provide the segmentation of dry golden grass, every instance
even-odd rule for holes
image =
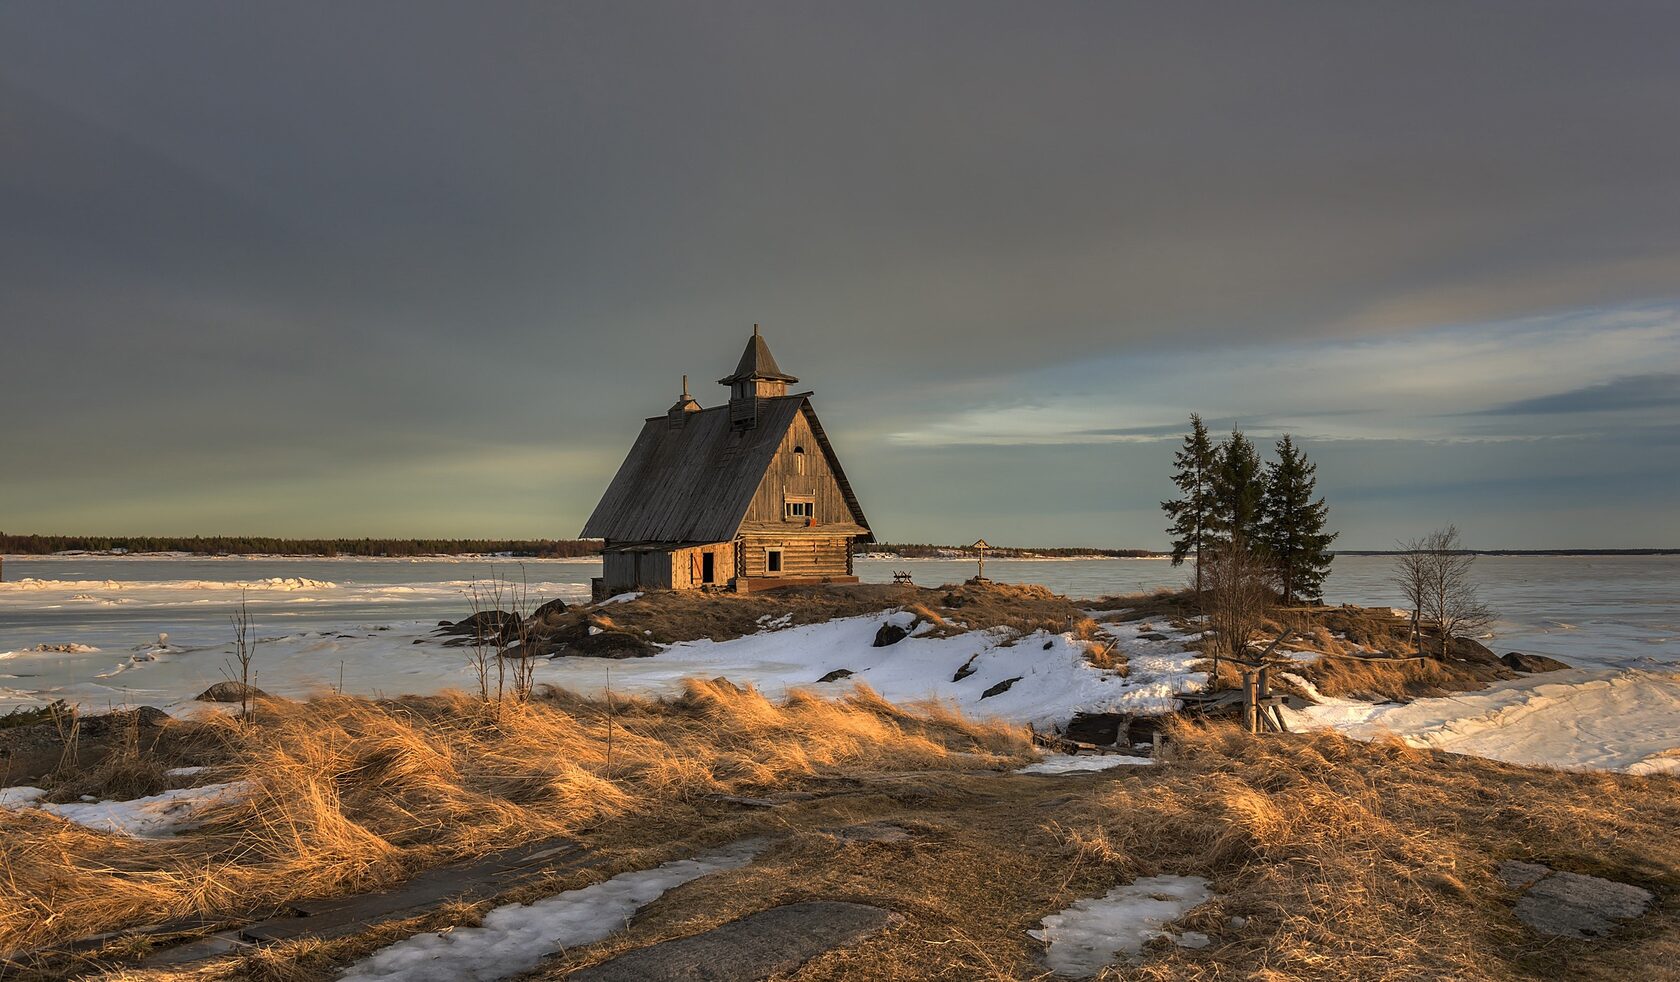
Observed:
[[[227,752],[216,778],[246,782],[251,793],[212,812],[204,828],[169,840],[138,840],[90,831],[37,812],[0,812],[0,951],[18,950],[138,924],[218,912],[256,911],[296,898],[378,887],[422,868],[548,836],[574,833],[630,813],[644,816],[705,793],[749,791],[821,772],[956,767],[1023,758],[1028,749],[1023,730],[971,722],[936,706],[917,713],[887,704],[867,688],[833,702],[797,693],[781,703],[725,683],[695,682],[675,700],[617,699],[613,709],[561,693],[491,714],[477,701],[456,695],[381,702],[334,696],[305,703],[265,701],[255,727],[221,723]]]
[[[905,923],[861,945],[821,956],[795,975],[800,982],[858,979],[1043,979],[1038,946],[1025,935],[1043,916],[1140,876],[1168,873],[1207,876],[1219,897],[1180,922],[1213,938],[1207,950],[1157,946],[1141,965],[1113,967],[1103,978],[1190,979],[1362,979],[1661,978],[1680,962],[1680,838],[1680,784],[1672,779],[1552,772],[1319,734],[1253,737],[1231,726],[1180,726],[1162,765],[1057,779],[928,775],[910,788],[882,781],[851,797],[790,808],[780,818],[787,837],[751,867],[696,882],[654,903],[624,933],[556,959],[545,979],[669,938],[690,935],[769,906],[818,897],[876,904],[905,915]],[[1591,943],[1541,939],[1521,928],[1493,871],[1505,859],[1525,859],[1641,885],[1658,893],[1658,909],[1610,939]],[[836,825],[892,821],[916,833],[908,842],[859,845],[828,834]]]
[[[502,898],[526,901],[747,835],[770,835],[775,842],[754,864],[676,888],[637,915],[625,932],[557,955],[539,974],[550,979],[629,950],[694,933],[778,904],[816,898],[881,905],[904,916],[901,924],[854,947],[819,956],[793,976],[802,982],[866,979],[1044,979],[1039,946],[1025,935],[1047,914],[1141,876],[1165,873],[1206,876],[1219,896],[1180,923],[1213,939],[1206,950],[1155,947],[1141,964],[1112,968],[1103,979],[1671,979],[1680,958],[1680,787],[1674,779],[1556,772],[1318,734],[1253,737],[1230,726],[1178,726],[1160,765],[1060,778],[973,773],[931,757],[932,767],[903,773],[865,768],[805,784],[845,793],[746,812],[715,807],[626,815],[582,837],[608,854],[598,868]],[[1505,859],[1522,859],[1638,884],[1658,894],[1656,910],[1601,942],[1543,940],[1521,928],[1492,872]],[[346,962],[408,933],[475,923],[484,906],[438,912],[337,942],[287,945],[206,968],[198,979],[330,980]],[[907,842],[859,842],[834,834],[841,826],[891,821],[913,833]],[[862,697],[866,714],[900,727],[913,715]],[[135,973],[124,978],[169,979],[168,973]],[[691,709],[704,719],[708,698]]]

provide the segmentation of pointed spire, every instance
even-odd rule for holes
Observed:
[[[749,340],[734,373],[730,376],[719,380],[719,384],[730,385],[737,382],[754,381],[773,381],[787,383],[798,382],[797,378],[781,371],[759,331],[759,326],[755,323],[753,335]]]

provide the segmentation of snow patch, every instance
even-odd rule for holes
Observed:
[[[1057,775],[1071,773],[1102,771],[1125,765],[1153,765],[1154,759],[1117,754],[1090,755],[1048,754],[1038,761],[1018,769],[1013,773],[1022,774]]]
[[[1188,947],[1203,947],[1209,942],[1207,936],[1196,932],[1174,933],[1163,927],[1215,896],[1204,878],[1164,875],[1141,878],[1126,886],[1117,887],[1103,897],[1080,900],[1066,910],[1043,918],[1043,928],[1027,934],[1047,944],[1046,961],[1053,974],[1074,978],[1090,978],[1118,960],[1134,961],[1140,956],[1146,943],[1161,936]]]
[[[601,606],[605,606],[611,604],[623,603],[633,601],[640,598],[643,594],[637,591],[619,594],[611,597],[601,602]]]
[[[490,910],[480,925],[414,936],[380,950],[349,967],[340,982],[400,979],[410,982],[452,982],[464,979],[486,982],[526,972],[538,966],[546,956],[569,947],[593,943],[624,927],[632,915],[667,891],[711,873],[743,867],[751,862],[764,843],[751,839],[690,859],[669,862],[652,869],[625,873],[589,887],[569,891],[529,904],[509,904]]]
[[[147,838],[163,837],[196,827],[203,811],[214,805],[243,796],[250,791],[245,781],[166,791],[156,795],[125,801],[101,801],[66,803],[40,803],[37,799],[45,792],[32,788],[13,788],[0,791],[0,806],[16,807],[5,792],[22,792],[19,803],[51,813],[61,818],[96,830]]]
[[[1299,711],[1283,710],[1291,728],[1331,728],[1358,740],[1391,733],[1412,746],[1469,754],[1520,764],[1647,774],[1680,770],[1680,673],[1630,669],[1618,671],[1570,669],[1497,684],[1483,690],[1401,703],[1372,703],[1323,696],[1296,676],[1287,676],[1321,703]]]

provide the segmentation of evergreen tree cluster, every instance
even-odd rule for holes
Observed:
[[[1191,553],[1198,557],[1194,584],[1199,595],[1203,589],[1202,557],[1222,548],[1236,548],[1259,555],[1273,567],[1285,603],[1322,600],[1322,585],[1334,557],[1328,548],[1338,533],[1326,531],[1328,512],[1325,499],[1316,497],[1316,467],[1286,433],[1276,444],[1276,460],[1263,462],[1254,446],[1239,429],[1215,445],[1199,415],[1191,414],[1191,430],[1176,453],[1173,479],[1181,496],[1161,504],[1170,522],[1172,564],[1180,566]]]

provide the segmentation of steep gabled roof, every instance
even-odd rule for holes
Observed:
[[[868,529],[855,496],[805,394],[761,399],[757,425],[744,429],[731,426],[728,405],[688,413],[679,426],[665,416],[649,418],[580,535],[585,538],[599,538],[622,542],[719,542],[734,538],[789,426],[804,411],[856,521]]]

